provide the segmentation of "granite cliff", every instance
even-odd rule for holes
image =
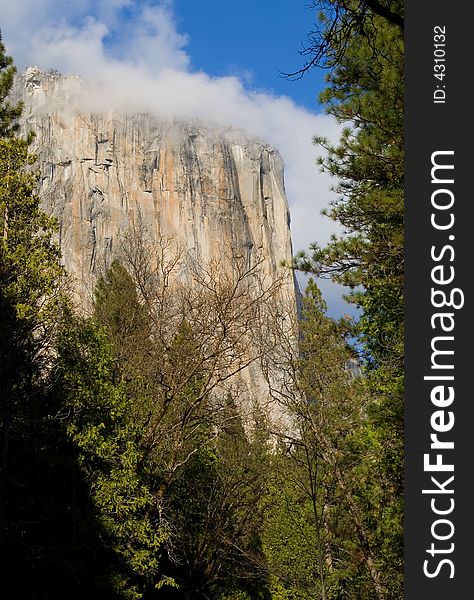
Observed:
[[[269,145],[242,132],[196,122],[162,121],[145,114],[92,113],[79,109],[75,103],[78,91],[83,84],[77,77],[44,72],[32,67],[17,78],[14,94],[25,102],[21,126],[36,133],[33,148],[37,154],[40,177],[39,192],[45,209],[57,216],[59,223],[59,240],[66,269],[72,276],[77,297],[87,306],[97,277],[104,273],[120,250],[120,239],[138,219],[154,243],[159,244],[163,236],[175,239],[183,248],[188,259],[203,264],[213,259],[228,263],[238,256],[250,265],[257,263],[267,278],[275,280],[282,276],[281,261],[290,259],[292,251],[289,224],[289,213],[284,186],[283,163],[277,151]],[[288,271],[283,277],[286,296],[296,304],[295,281]],[[250,385],[261,389],[262,379],[255,368],[246,377]]]

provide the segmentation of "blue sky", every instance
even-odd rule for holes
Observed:
[[[315,12],[307,8],[307,0],[110,0],[19,0],[0,0],[0,27],[8,50],[20,70],[32,65],[79,75],[91,83],[90,109],[121,109],[147,111],[160,118],[179,117],[197,118],[244,129],[275,146],[284,158],[286,188],[292,222],[291,227],[294,251],[304,249],[313,241],[324,244],[339,228],[319,213],[334,197],[329,176],[320,173],[315,163],[321,151],[312,144],[313,134],[323,135],[336,142],[341,127],[318,106],[317,96],[324,84],[324,74],[312,71],[300,80],[292,82],[279,76],[280,71],[298,69],[303,62],[297,51],[314,24]],[[347,311],[336,288],[324,286],[328,303],[334,314]]]
[[[308,8],[308,0],[224,0],[175,0],[172,5],[177,29],[187,35],[187,49],[193,70],[203,71],[213,76],[237,75],[244,80],[248,88],[254,88],[292,97],[296,102],[313,111],[318,110],[317,96],[324,83],[324,73],[314,70],[298,81],[290,81],[280,74],[298,70],[303,60],[299,53],[308,33],[314,25],[316,13],[315,8]],[[136,20],[143,2],[126,3],[120,10],[120,20],[122,28],[114,28],[105,40],[107,46],[118,54],[125,52],[126,42],[123,32],[127,30],[127,24]]]
[[[315,21],[315,9],[308,9],[309,0],[207,0],[200,2],[189,0],[176,0],[175,7],[177,22],[190,36],[188,48],[194,67],[218,76],[238,73],[247,79],[248,85],[291,97],[298,103],[313,111],[318,110],[317,97],[324,83],[324,72],[314,70],[298,81],[292,81],[280,76],[280,73],[296,71],[302,64],[303,59],[298,53]]]

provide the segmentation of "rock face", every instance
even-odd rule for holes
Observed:
[[[40,193],[45,209],[58,217],[60,242],[65,266],[74,279],[77,293],[83,302],[87,302],[98,276],[103,274],[119,250],[120,238],[138,217],[157,244],[162,235],[175,238],[184,248],[189,257],[204,263],[213,257],[228,261],[230,256],[242,256],[250,264],[261,259],[261,269],[272,279],[281,276],[280,262],[291,258],[289,214],[284,185],[282,160],[274,148],[241,132],[188,122],[163,122],[144,114],[98,114],[84,113],[74,108],[74,97],[81,84],[79,78],[44,72],[31,67],[17,79],[16,93],[25,103],[22,125],[36,134],[35,145],[41,177]],[[295,282],[288,272],[285,283],[289,296],[295,299]]]

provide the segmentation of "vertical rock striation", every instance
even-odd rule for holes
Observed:
[[[282,275],[280,262],[292,258],[288,207],[284,189],[283,162],[274,148],[241,132],[195,122],[162,121],[145,114],[94,114],[78,110],[74,103],[82,83],[77,77],[43,72],[33,67],[17,78],[15,94],[24,101],[23,126],[35,133],[35,146],[41,175],[40,193],[45,209],[57,216],[59,223],[59,239],[66,269],[73,277],[76,291],[83,303],[89,302],[96,279],[103,274],[119,251],[121,238],[138,218],[156,244],[163,236],[172,237],[182,246],[190,259],[204,264],[214,258],[225,262],[239,256],[250,265],[258,261],[265,276],[275,280]],[[295,301],[295,283],[291,273],[286,273],[286,294]],[[251,378],[262,380],[254,370]]]

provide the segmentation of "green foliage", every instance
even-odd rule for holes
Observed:
[[[34,192],[38,177],[30,169],[36,158],[28,152],[29,141],[11,135],[16,127],[15,119],[21,112],[20,105],[13,110],[5,99],[11,87],[14,68],[10,57],[5,57],[3,45],[0,41],[0,110],[0,125],[0,229],[0,330],[2,363],[0,374],[5,385],[19,390],[26,382],[8,382],[12,373],[19,379],[24,366],[31,381],[35,368],[38,376],[38,364],[44,361],[44,353],[51,340],[51,331],[57,319],[62,299],[59,292],[62,272],[59,262],[59,247],[51,240],[56,228],[55,220],[41,210],[38,197]]]
[[[169,533],[165,520],[160,517],[153,492],[147,479],[147,472],[143,468],[143,457],[140,446],[142,433],[140,420],[136,418],[125,389],[124,382],[115,376],[116,360],[107,331],[92,322],[79,320],[76,324],[69,325],[64,332],[60,347],[61,365],[66,404],[72,412],[68,427],[68,435],[79,451],[79,463],[90,488],[91,497],[96,513],[96,519],[102,530],[105,542],[118,557],[118,572],[114,577],[123,597],[141,598],[143,588],[147,583],[160,582],[159,561],[160,553]],[[132,584],[133,576],[140,578],[141,584]]]
[[[108,271],[105,279],[101,278],[96,285],[94,301],[94,315],[98,323],[106,327],[109,337],[112,342],[119,361],[122,366],[133,362],[132,354],[140,355],[144,353],[147,348],[147,340],[150,335],[150,321],[144,308],[139,301],[135,283],[127,271],[120,262],[114,261]]]
[[[270,574],[270,584],[273,600],[290,600],[317,599],[321,598],[321,589],[318,580],[318,551],[315,543],[317,536],[311,499],[302,484],[306,479],[306,474],[294,460],[282,451],[280,456],[275,457],[272,479],[264,501],[265,519],[262,534],[264,548]]]
[[[387,23],[399,30],[401,36],[404,29],[404,4],[398,0],[313,0],[310,6],[315,8],[318,24],[307,36],[307,40],[299,54],[306,57],[304,65],[295,72],[286,75],[290,78],[300,78],[309,70],[315,67],[323,69],[333,69],[342,63],[347,51],[354,39],[369,39],[376,21]]]
[[[350,332],[345,321],[336,322],[326,316],[324,302],[316,285],[311,280],[302,302],[303,308],[300,329],[299,357],[293,366],[297,379],[293,394],[282,399],[293,418],[294,429],[290,437],[287,433],[281,450],[274,458],[273,482],[266,498],[266,513],[262,535],[271,577],[271,588],[275,598],[319,598],[333,600],[343,597],[364,600],[396,597],[400,565],[397,556],[400,549],[387,542],[386,535],[390,530],[391,542],[400,535],[399,506],[393,502],[393,490],[384,489],[386,481],[375,467],[379,460],[378,453],[386,452],[385,443],[369,412],[374,394],[368,379],[360,374],[353,350],[345,340]]]
[[[0,403],[1,450],[0,467],[0,544],[2,560],[8,580],[16,583],[19,594],[35,587],[40,595],[50,589],[49,575],[58,559],[58,548],[63,548],[64,538],[60,533],[54,540],[43,536],[48,523],[53,528],[67,521],[65,489],[52,478],[52,473],[61,474],[68,471],[70,459],[54,424],[50,421],[53,408],[46,383],[51,368],[58,322],[64,301],[61,288],[63,274],[59,262],[59,249],[52,239],[56,229],[55,221],[41,210],[38,196],[34,192],[38,180],[31,169],[35,159],[29,152],[29,139],[16,138],[21,105],[13,106],[6,98],[10,91],[15,71],[10,57],[5,56],[3,44],[0,40]]]
[[[344,323],[336,323],[325,315],[326,306],[316,285],[310,280],[303,301],[300,348],[301,356],[298,367],[301,396],[293,407],[301,438],[290,456],[297,466],[298,480],[305,491],[304,496],[312,509],[313,542],[317,558],[314,570],[322,598],[336,598],[343,594],[349,597],[357,590],[357,598],[363,598],[373,593],[373,585],[368,581],[365,530],[360,518],[360,509],[357,501],[355,468],[362,460],[353,443],[353,434],[361,420],[363,399],[362,382],[351,375],[347,365],[355,358],[345,340],[347,328]]]
[[[340,121],[351,122],[351,127],[345,130],[338,145],[333,146],[320,138],[315,139],[328,150],[328,156],[320,161],[322,168],[338,179],[336,189],[341,195],[328,213],[329,217],[342,225],[348,235],[341,238],[335,238],[324,250],[315,246],[311,257],[302,257],[298,265],[305,270],[328,276],[353,288],[361,287],[348,297],[364,309],[359,329],[370,363],[376,366],[390,359],[396,368],[401,369],[403,305],[402,287],[403,283],[403,39],[399,29],[374,16],[362,33],[351,40],[345,48],[343,58],[328,76],[329,86],[321,96],[322,104]]]
[[[151,257],[139,226],[122,247],[133,276],[117,261],[95,289],[93,318],[78,318],[68,309],[62,293],[55,221],[40,210],[28,141],[15,137],[22,106],[8,102],[15,69],[0,40],[0,362],[1,429],[0,533],[8,579],[24,597],[101,597],[185,599],[201,596],[230,600],[341,600],[393,600],[402,596],[402,490],[403,294],[403,165],[402,4],[397,0],[324,0],[320,43],[313,63],[329,67],[328,86],[321,99],[330,114],[349,125],[336,146],[316,138],[329,151],[320,166],[336,178],[339,197],[327,214],[342,225],[346,234],[296,260],[296,267],[350,286],[350,300],[363,309],[358,325],[328,319],[319,289],[310,282],[304,302],[298,356],[288,368],[296,384],[283,400],[294,422],[280,447],[269,444],[265,420],[243,426],[228,377],[249,362],[248,343],[260,306],[247,292],[256,274],[236,264],[237,280],[215,267],[194,272],[194,289],[168,286],[179,261],[165,241]],[[363,377],[351,375],[354,353],[345,339],[358,334],[366,371]],[[261,288],[259,302],[270,298]]]
[[[403,14],[403,4],[397,1],[368,3],[362,13],[359,2],[347,3],[332,0],[326,4],[336,9],[338,26],[341,32],[351,30],[351,35],[326,36],[325,52],[329,61],[328,86],[320,98],[329,113],[348,125],[337,144],[333,145],[318,136],[314,139],[327,150],[327,157],[320,159],[321,168],[337,179],[335,189],[340,195],[326,214],[342,225],[345,235],[333,238],[325,249],[313,244],[310,256],[302,253],[294,260],[297,267],[322,277],[329,277],[352,288],[348,299],[362,309],[362,315],[354,329],[367,371],[368,397],[363,430],[359,433],[360,441],[371,458],[370,469],[363,476],[371,493],[364,498],[366,512],[380,552],[380,569],[390,574],[384,598],[398,598],[402,592],[402,539],[401,534],[403,483],[403,170],[403,33],[399,16]],[[328,20],[322,23],[322,29],[328,34]]]
[[[39,206],[39,198],[33,193],[37,178],[27,169],[35,160],[28,152],[28,142],[19,138],[0,139],[0,228],[2,235],[0,242],[0,297],[2,354],[5,358],[1,365],[3,382],[8,382],[10,373],[20,378],[20,371],[33,376],[34,369],[39,376],[37,366],[45,361],[45,351],[52,340],[51,335],[57,321],[62,299],[60,292],[62,272],[59,262],[59,249],[52,239],[52,235],[55,230],[55,221],[44,213]],[[14,387],[17,391],[28,382],[17,380]]]
[[[175,533],[175,567],[176,579],[182,583],[183,591],[190,593],[194,589],[213,597],[236,597],[267,598],[265,561],[259,539],[259,533],[262,516],[257,503],[264,493],[266,472],[262,468],[263,458],[261,454],[256,454],[256,449],[246,438],[235,414],[232,421],[217,439],[210,441],[196,452],[170,487],[165,504],[170,512],[173,529]]]
[[[0,34],[0,138],[11,137],[19,128],[17,121],[22,111],[22,107],[21,103],[14,105],[8,100],[8,96],[11,90],[16,69],[13,63],[13,59],[5,54],[5,47],[3,43],[1,33]]]
[[[77,450],[83,480],[87,483],[96,521],[104,543],[115,557],[107,568],[116,593],[125,598],[152,597],[158,591],[165,598],[188,598],[196,591],[217,595],[234,590],[235,594],[249,593],[252,598],[267,598],[265,562],[259,541],[260,513],[255,508],[264,490],[265,441],[256,436],[254,442],[248,442],[231,397],[210,396],[204,389],[205,373],[201,367],[201,350],[192,325],[185,320],[180,320],[164,344],[162,336],[166,323],[152,319],[157,316],[138,296],[134,280],[120,263],[115,262],[96,288],[93,318],[86,320],[67,315],[59,349],[62,393],[68,412],[67,434]]]

